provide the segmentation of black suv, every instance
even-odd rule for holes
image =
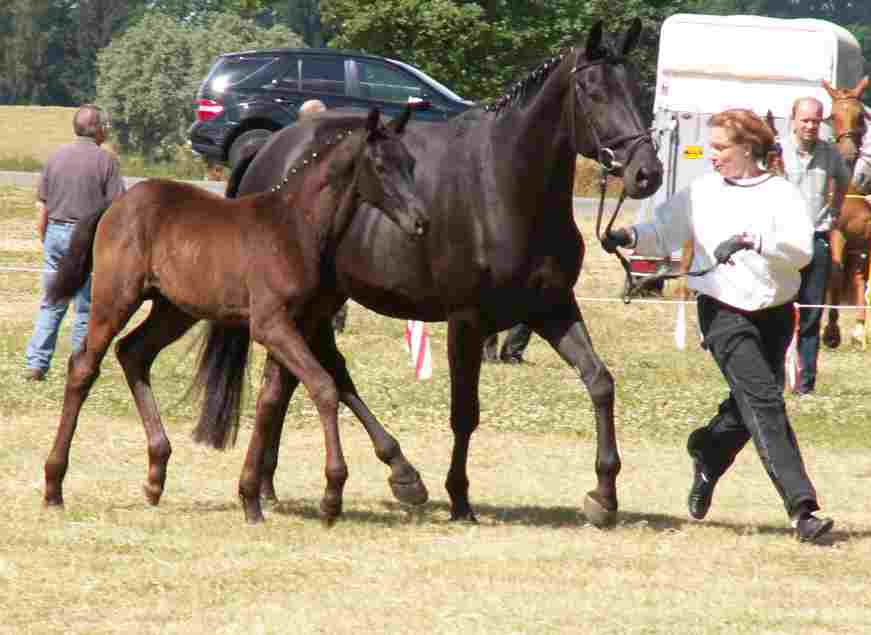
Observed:
[[[351,51],[332,49],[268,49],[224,54],[218,58],[200,87],[195,99],[196,121],[188,131],[192,149],[210,161],[235,166],[239,160],[256,151],[272,133],[296,121],[300,104],[309,99],[320,99],[328,109],[343,108],[368,109],[376,105],[387,116],[397,116],[408,101],[422,100],[429,103],[429,108],[416,112],[415,117],[425,120],[446,120],[468,109],[474,103],[463,99],[413,66],[388,58]]]

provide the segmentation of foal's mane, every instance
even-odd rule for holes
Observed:
[[[285,175],[283,180],[272,188],[272,193],[282,189],[289,181],[292,176],[300,174],[308,167],[322,160],[330,151],[336,147],[351,134],[364,127],[366,123],[366,116],[348,115],[344,116],[319,119],[314,125],[316,126],[312,140],[303,148],[303,152],[291,166]]]

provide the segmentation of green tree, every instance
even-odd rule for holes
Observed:
[[[124,35],[113,39],[112,43],[98,54],[98,72],[97,89],[99,101],[110,113],[122,150],[139,152],[150,159],[165,159],[171,156],[178,145],[186,142],[186,131],[193,119],[192,103],[195,92],[217,55],[224,52],[249,48],[302,45],[300,38],[281,25],[264,31],[236,15],[214,14],[208,17],[202,26],[190,25],[160,13],[146,15]]]
[[[49,45],[49,40],[46,30],[51,8],[49,0],[8,0],[0,13],[0,33],[3,45],[0,49],[0,103],[13,104],[39,103],[44,97],[47,82],[45,76],[47,68],[46,62]]]

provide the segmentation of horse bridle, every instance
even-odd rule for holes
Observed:
[[[596,236],[600,243],[604,241],[606,235],[610,231],[626,197],[625,185],[603,233],[601,227],[608,176],[617,172],[624,164],[615,160],[614,148],[627,143],[625,166],[630,164],[635,153],[645,141],[654,145],[650,132],[645,129],[636,114],[636,125],[643,132],[621,135],[604,143],[597,127],[595,119],[590,115],[592,108],[588,105],[589,97],[579,88],[579,83],[573,81],[570,111],[571,142],[574,153],[579,154],[577,141],[575,107],[580,108],[588,125],[600,167],[599,190],[599,200],[596,223]],[[571,76],[593,67],[608,64],[614,65],[627,63],[624,57],[607,55],[580,65],[581,50],[578,50],[576,62],[570,72]],[[626,275],[623,298],[624,302],[628,304],[633,294],[645,287],[644,282],[637,285],[633,282],[629,261],[618,251],[614,251]]]
[[[838,144],[843,139],[847,137],[852,138],[857,147],[857,148],[861,147],[863,138],[865,131],[859,128],[851,128],[835,136],[835,144]],[[863,109],[863,118],[864,116],[864,107],[862,101],[858,97],[851,95],[848,96],[832,98],[833,104],[842,101],[857,101]]]

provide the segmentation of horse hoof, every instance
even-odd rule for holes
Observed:
[[[145,484],[143,487],[143,491],[146,497],[147,502],[152,506],[156,506],[159,504],[162,494],[162,488],[156,487],[151,485]]]
[[[594,492],[590,492],[585,496],[584,503],[584,513],[586,517],[592,524],[598,528],[609,528],[615,526],[617,521],[617,508],[611,509],[607,508]]]
[[[245,517],[247,523],[251,525],[257,525],[265,522],[260,503],[258,498],[248,499],[240,496]]]
[[[390,478],[388,480],[389,485],[394,496],[399,502],[410,505],[421,505],[427,502],[428,498],[428,491],[417,472],[415,471],[411,480],[401,481]]]
[[[64,502],[62,496],[51,496],[53,497],[46,496],[43,500],[43,507],[47,509],[53,509],[62,510],[64,506]]]
[[[322,522],[327,527],[332,527],[341,515],[342,511],[342,503],[341,499],[332,499],[324,498],[321,502],[320,507]]]

